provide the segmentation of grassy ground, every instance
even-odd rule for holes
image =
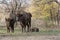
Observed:
[[[2,26],[0,27],[0,35],[14,35],[15,36],[15,35],[20,35],[20,36],[32,36],[32,35],[57,35],[57,34],[60,34],[60,28],[59,27],[57,28],[57,27],[54,28],[54,27],[50,29],[50,28],[47,28],[45,27],[44,22],[43,20],[38,19],[36,20],[36,19],[32,19],[32,27],[36,27],[40,29],[40,31],[39,32],[24,32],[23,33],[21,32],[21,27],[19,27],[17,26],[17,27],[15,27],[15,30],[14,33],[12,33],[10,32],[10,33],[7,33],[6,27]],[[54,30],[53,30],[54,29]]]
[[[9,32],[11,33],[7,33],[6,29],[0,29],[0,35],[6,35],[17,36],[30,36],[41,35],[56,35],[60,34],[60,30],[49,30],[43,29],[45,30],[41,30],[38,32],[24,32],[22,33],[20,29],[15,29],[15,32],[13,33]]]
[[[60,40],[60,30],[47,30],[43,29],[45,30],[41,30],[38,32],[28,32],[30,33],[24,32],[22,34],[21,30],[17,29],[16,28],[14,33],[8,33],[7,34],[6,29],[1,29],[0,32],[0,40]]]

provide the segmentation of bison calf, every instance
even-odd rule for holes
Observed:
[[[39,32],[39,28],[34,27],[29,30],[32,32]]]
[[[7,28],[7,32],[11,32],[10,31],[14,32],[14,25],[15,21],[14,20],[9,18],[5,18]]]

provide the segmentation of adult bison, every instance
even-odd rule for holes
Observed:
[[[18,20],[19,21],[22,28],[22,33],[23,31],[26,32],[26,27],[27,25],[27,30],[29,33],[31,26],[31,17],[32,17],[31,13],[23,12],[24,13],[17,14]]]
[[[12,14],[11,12],[9,15],[10,16],[5,18],[7,29],[8,32],[12,31],[13,33],[14,31],[14,26],[15,22],[19,21],[22,28],[22,32],[25,31],[26,31],[26,27],[27,25],[27,30],[29,33],[31,26],[31,17],[32,17],[31,13],[24,12],[19,14],[18,12],[18,14],[14,14],[12,10]],[[19,20],[16,20],[16,16],[18,19]]]

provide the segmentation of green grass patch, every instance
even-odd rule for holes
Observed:
[[[38,32],[24,32],[22,33],[20,29],[15,29],[15,31],[16,32],[12,33],[13,32],[7,33],[6,29],[0,29],[0,35],[6,35],[17,36],[27,36],[38,35],[56,35],[60,33],[60,30],[41,30]]]

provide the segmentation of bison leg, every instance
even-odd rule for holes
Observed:
[[[11,26],[11,32],[14,32],[14,22]]]
[[[31,31],[30,30],[29,24],[27,24],[27,32]]]
[[[24,28],[23,24],[21,24],[22,30],[23,33],[23,28]]]
[[[13,33],[14,31],[14,27],[12,25],[11,30]]]
[[[21,22],[22,32],[26,32],[26,25],[22,23]]]
[[[28,28],[30,32],[31,26],[31,17],[28,24]]]
[[[14,25],[11,26],[11,31],[14,32]]]
[[[13,19],[11,22],[10,20],[11,32],[14,32],[14,23],[15,23]]]
[[[10,32],[10,26],[9,21],[6,21],[7,31],[8,32]]]
[[[23,24],[22,27],[22,32],[26,32],[26,28]]]
[[[24,25],[24,32],[26,32],[26,25]]]
[[[27,31],[29,32],[31,28],[31,19],[27,25]]]
[[[10,32],[10,27],[7,27],[7,32]]]

